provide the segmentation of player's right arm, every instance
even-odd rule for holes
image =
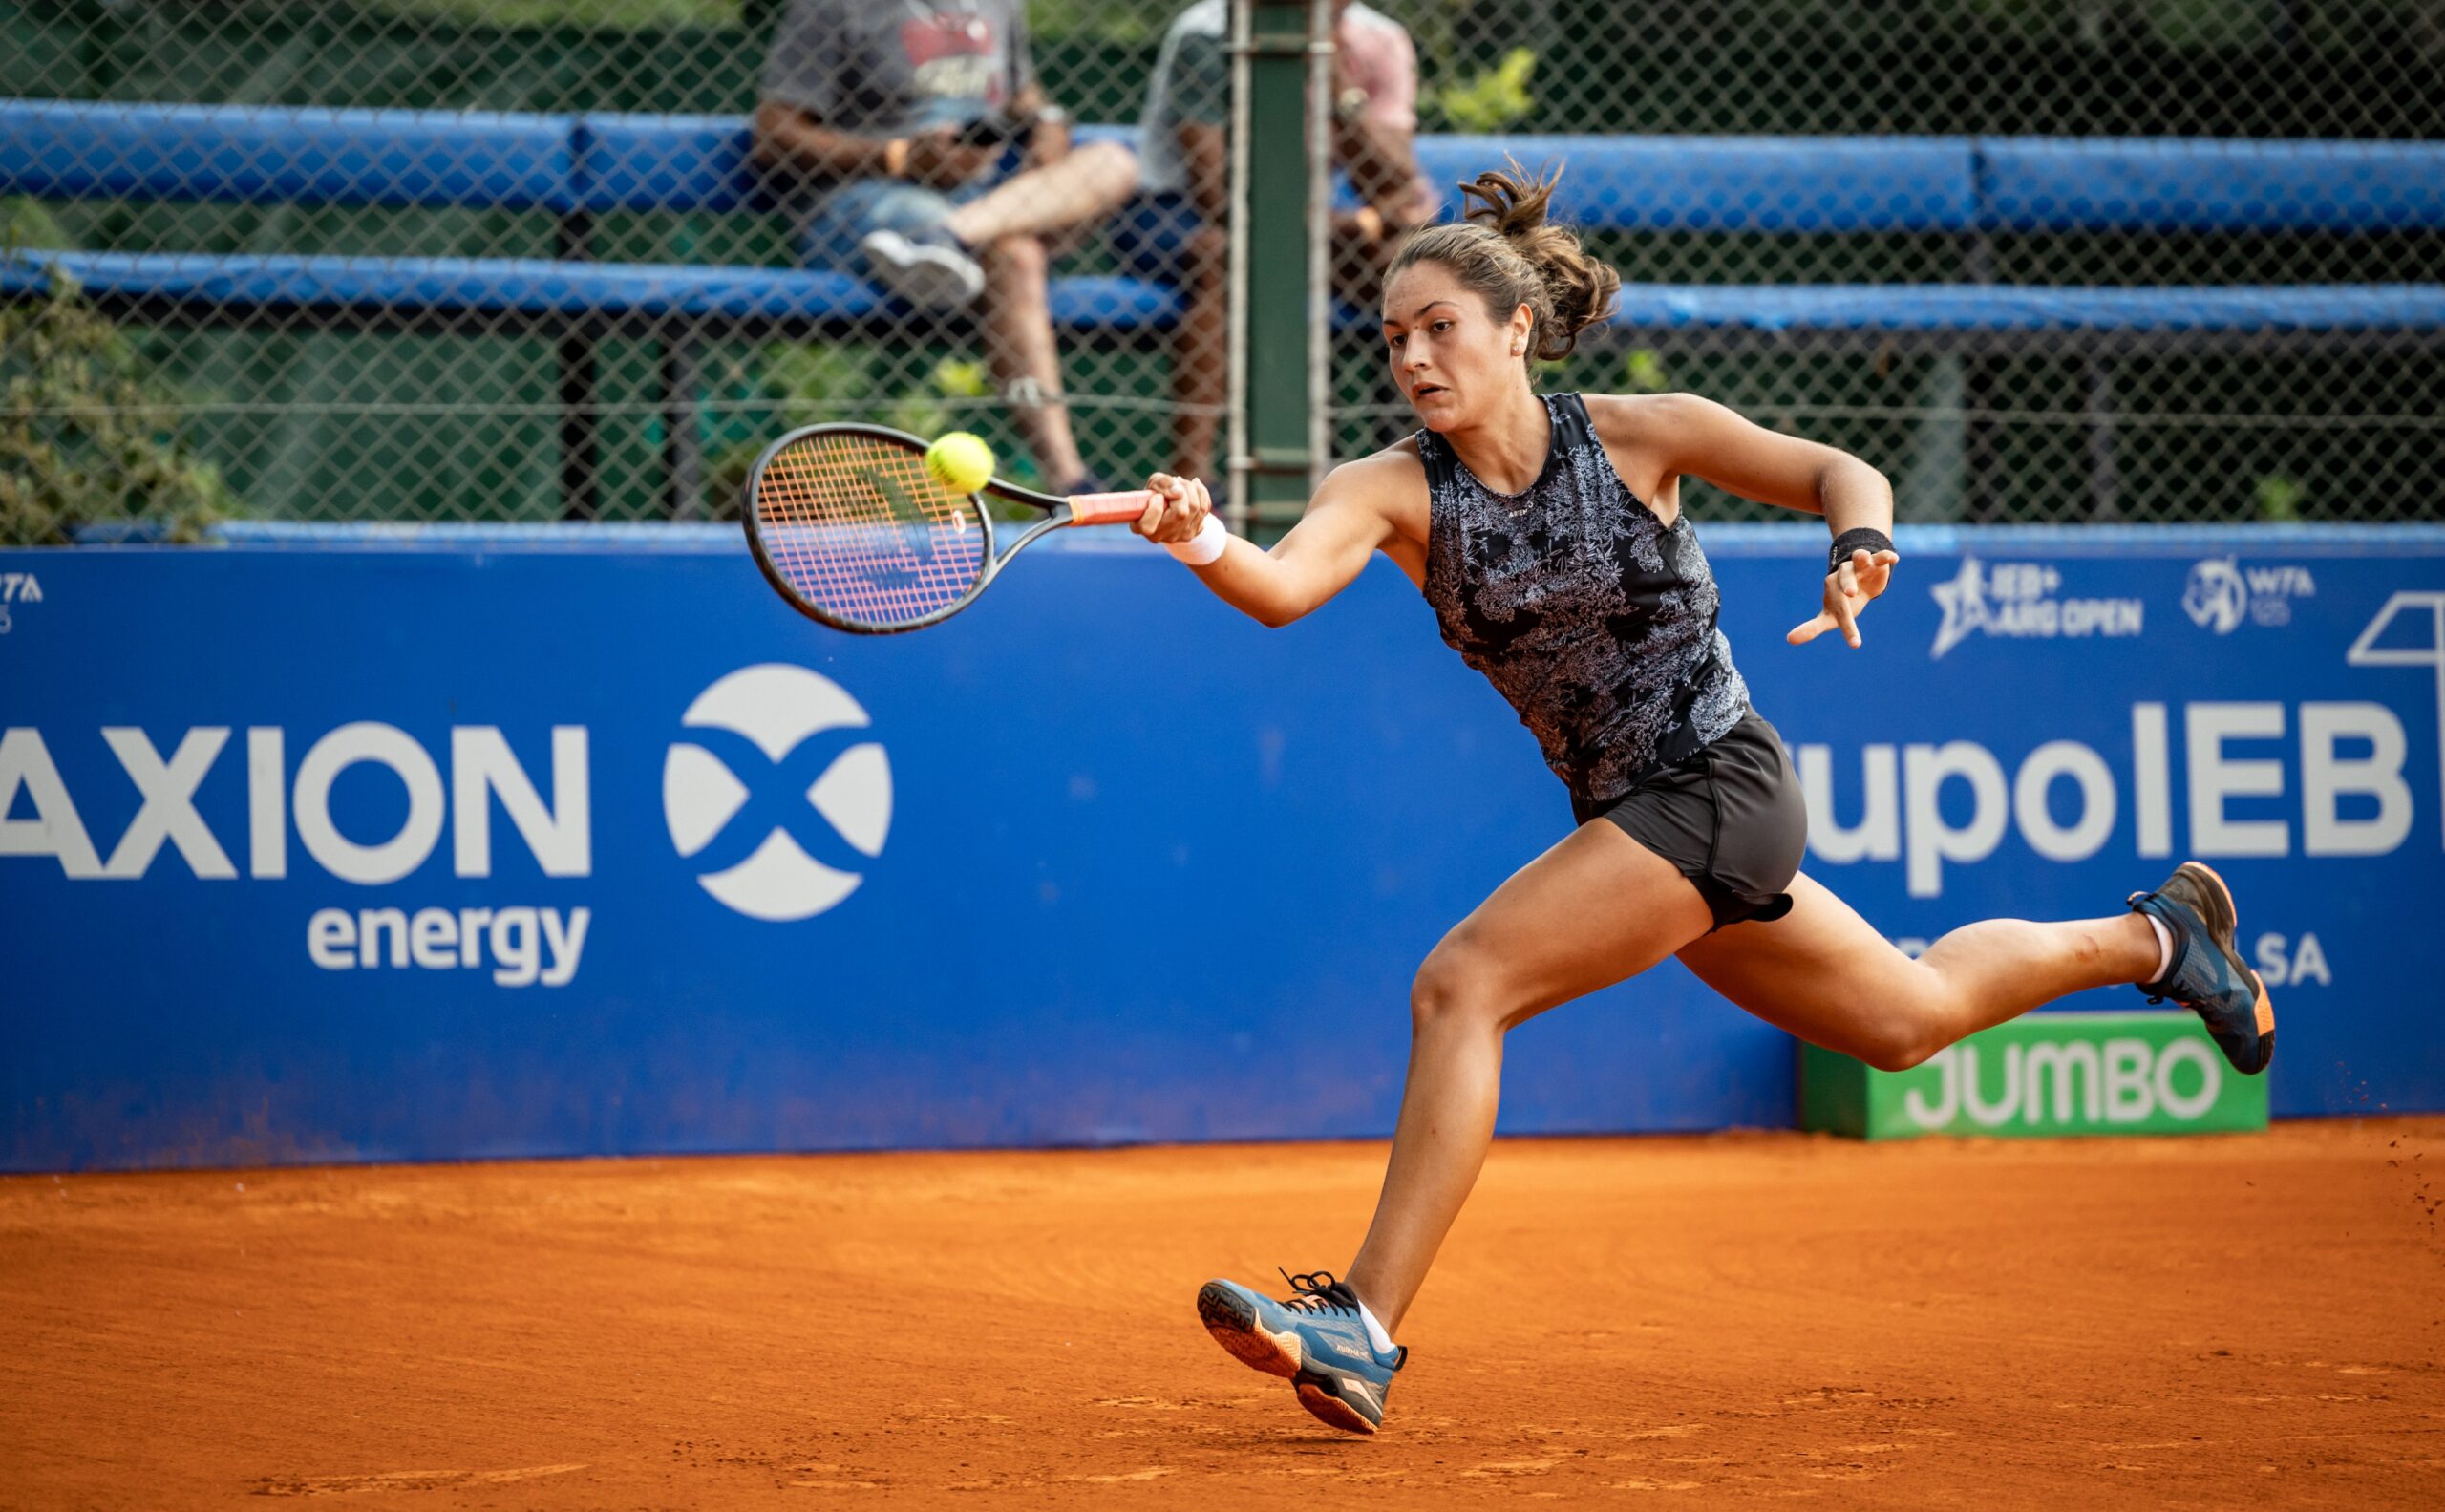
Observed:
[[[1219,598],[1268,627],[1286,626],[1324,605],[1356,578],[1373,552],[1394,544],[1403,474],[1397,453],[1385,453],[1336,467],[1322,482],[1298,523],[1268,551],[1243,538],[1230,537],[1221,557],[1193,570]],[[1167,543],[1190,541],[1202,528],[1212,507],[1203,480],[1155,473],[1147,481],[1157,500],[1133,528],[1152,541]],[[1414,484],[1416,466],[1413,458],[1407,470]]]

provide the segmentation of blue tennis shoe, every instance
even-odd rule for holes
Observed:
[[[2183,862],[2157,891],[2131,895],[2128,905],[2163,923],[2173,939],[2172,970],[2161,980],[2138,985],[2152,1003],[2171,999],[2197,1012],[2230,1063],[2244,1075],[2259,1075],[2271,1062],[2275,1034],[2274,1012],[2262,979],[2240,960],[2235,945],[2237,912],[2228,887],[2213,869],[2196,861]]]
[[[1361,1319],[1357,1295],[1329,1273],[1291,1276],[1285,1272],[1294,1296],[1278,1302],[1236,1283],[1218,1279],[1204,1284],[1198,1296],[1198,1312],[1206,1329],[1226,1351],[1252,1368],[1291,1379],[1302,1406],[1325,1423],[1350,1433],[1373,1434],[1380,1427],[1391,1379],[1407,1361],[1405,1347],[1378,1355]]]

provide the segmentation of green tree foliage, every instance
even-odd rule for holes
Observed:
[[[0,545],[66,543],[79,526],[103,521],[150,523],[170,541],[191,541],[234,503],[216,468],[195,458],[177,425],[177,394],[154,377],[122,331],[93,309],[71,279],[55,274],[49,297],[0,306]]]
[[[2296,522],[2302,518],[2302,506],[2307,492],[2296,479],[2278,474],[2259,477],[2253,489],[2257,517],[2262,521],[2272,522]]]
[[[1536,54],[1528,48],[1513,48],[1497,66],[1480,72],[1465,81],[1449,85],[1434,92],[1434,103],[1450,128],[1459,132],[1480,134],[1499,132],[1528,116],[1536,104],[1526,87],[1537,63]]]

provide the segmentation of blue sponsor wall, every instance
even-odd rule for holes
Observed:
[[[924,634],[854,640],[802,622],[771,595],[730,531],[378,535],[262,530],[221,547],[0,552],[0,1050],[7,1169],[303,1161],[1384,1135],[1397,1107],[1411,970],[1446,926],[1567,827],[1567,801],[1503,705],[1439,643],[1427,607],[1386,564],[1308,621],[1269,632],[1222,608],[1159,552],[1086,533],[1030,551],[974,610]],[[1865,619],[1865,650],[1781,642],[1814,607],[1822,534],[1806,528],[1709,530],[1737,660],[1816,790],[1812,870],[1893,938],[1923,941],[1976,917],[2106,914],[2184,855],[2205,855],[2229,878],[2282,1013],[2277,1115],[2445,1108],[2435,909],[2445,883],[2439,695],[2445,659],[2445,531],[1906,531],[1897,586]],[[1788,1125],[1795,1104],[1791,1044],[1669,967],[1520,1030],[1508,1066],[1502,1128],[1520,1133]]]

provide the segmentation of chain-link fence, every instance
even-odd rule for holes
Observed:
[[[38,540],[117,516],[325,520],[643,520],[720,516],[755,451],[787,425],[832,417],[984,433],[1014,477],[1054,487],[1221,459],[1229,64],[1222,1],[1018,0],[370,0],[0,2],[0,534]],[[1869,457],[1897,479],[1905,519],[1994,521],[2394,520],[2434,516],[2445,388],[2445,4],[2437,0],[1811,0],[1624,5],[1615,0],[1390,0],[1340,18],[1333,136],[1345,169],[1330,435],[1347,457],[1409,428],[1384,379],[1368,275],[1400,224],[1504,154],[1566,164],[1562,205],[1629,281],[1622,319],[1546,377],[1554,388],[1695,391]]]
[[[2261,521],[2434,519],[2445,469],[2445,336],[2435,297],[2445,241],[2445,5],[2219,0],[1875,0],[1621,5],[1593,0],[1451,4],[1389,4],[1410,27],[1423,68],[1421,156],[1465,174],[1499,165],[1499,138],[1470,160],[1432,134],[1591,134],[1604,141],[1532,141],[1522,160],[1564,165],[1558,202],[1631,283],[1622,322],[1547,377],[1554,388],[1693,391],[1872,458],[1895,479],[1902,518],[1924,521]],[[1346,453],[1404,429],[1371,342],[1355,330],[1339,342],[1337,450]],[[1697,503],[1706,516],[1770,512],[1716,497]]]

